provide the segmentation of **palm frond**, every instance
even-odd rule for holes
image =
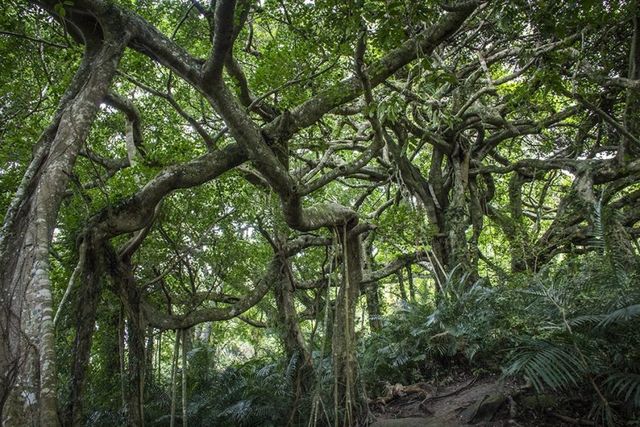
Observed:
[[[597,327],[605,327],[614,323],[619,323],[627,321],[640,316],[640,304],[635,304],[629,306],[618,309],[611,312],[604,316],[602,320],[598,323]]]
[[[284,375],[288,383],[294,382],[293,381],[299,363],[300,357],[299,353],[297,351],[292,354],[292,355],[286,367]]]
[[[589,314],[587,315],[582,315],[568,320],[569,325],[573,327],[579,327],[584,326],[590,324],[597,324],[601,322],[607,316],[602,314],[594,315]]]
[[[640,374],[624,372],[618,372],[608,376],[604,383],[609,393],[614,396],[620,398],[636,407],[640,407]]]
[[[518,350],[513,356],[504,374],[508,375],[521,374],[530,379],[537,391],[542,391],[546,385],[552,389],[560,389],[569,386],[577,386],[581,380],[586,369],[583,363],[571,348],[561,345],[544,341],[535,341],[525,348]]]
[[[602,212],[602,199],[598,199],[598,203],[595,204],[593,214],[593,218],[594,222],[593,227],[593,238],[589,240],[590,245],[601,253],[605,253],[605,232],[603,223]]]

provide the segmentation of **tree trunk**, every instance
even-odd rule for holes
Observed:
[[[97,366],[98,370],[94,374],[94,385],[97,389],[108,391],[111,401],[109,409],[117,411],[124,407],[124,388],[122,382],[124,376],[121,372],[121,362],[120,358],[121,346],[121,337],[120,316],[121,308],[119,304],[106,303],[106,307],[101,308],[100,317],[98,321],[98,327],[96,331],[94,347],[96,352],[101,355],[104,362]]]
[[[84,389],[88,364],[90,356],[93,334],[95,327],[96,314],[100,297],[104,269],[103,262],[103,257],[91,233],[87,233],[84,238],[86,242],[82,245],[87,252],[81,281],[82,285],[78,290],[74,312],[76,320],[76,332],[72,362],[71,393],[69,417],[66,423],[75,426],[84,426],[83,411]]]
[[[154,329],[148,326],[146,336],[147,337],[145,349],[145,354],[146,358],[145,363],[145,378],[148,384],[152,384],[154,379],[154,368],[153,361],[155,352],[154,343],[155,345]],[[146,386],[146,390],[150,389]]]
[[[57,410],[54,335],[52,312],[51,282],[49,276],[49,250],[60,204],[62,200],[80,148],[87,136],[101,101],[107,92],[125,45],[124,40],[114,40],[97,46],[89,46],[82,64],[62,101],[53,123],[45,132],[36,148],[34,157],[7,213],[0,238],[0,333],[2,337],[0,349],[0,416],[5,425],[59,425]]]
[[[278,324],[281,331],[281,337],[289,364],[295,368],[292,377],[292,382],[294,390],[294,401],[289,418],[289,425],[298,425],[301,420],[295,420],[301,398],[309,395],[312,389],[314,380],[314,374],[311,356],[308,350],[300,327],[294,299],[294,289],[287,272],[283,272],[278,285],[274,287],[278,317]],[[286,270],[289,266],[283,266]]]
[[[141,314],[138,312],[129,316],[128,323],[129,365],[129,370],[128,399],[127,410],[128,416],[128,424],[132,427],[144,426],[144,411],[145,359],[145,328],[140,319]]]
[[[171,377],[171,398],[170,421],[170,427],[175,427],[176,404],[177,396],[177,374],[179,354],[181,330],[176,330],[175,333],[174,351],[173,355]]]
[[[403,304],[407,302],[408,300],[406,290],[404,283],[404,279],[403,274],[401,270],[399,270],[396,274],[398,281],[398,285],[400,293],[401,298],[403,302]]]
[[[183,427],[187,427],[187,406],[188,402],[187,395],[187,354],[190,350],[191,341],[190,336],[190,330],[184,329],[182,332],[182,367],[181,371],[182,395],[182,423]]]
[[[416,301],[416,293],[415,284],[413,278],[413,274],[411,265],[409,263],[406,268],[407,272],[407,276],[409,289],[409,293],[410,301],[413,303],[417,302]]]
[[[120,392],[121,390],[121,400],[122,408],[126,408],[126,401],[127,396],[125,360],[125,321],[124,306],[122,303],[119,311],[118,328],[119,366]]]
[[[158,330],[157,354],[157,358],[156,362],[157,366],[157,382],[160,383],[162,376],[161,366],[162,352],[161,353],[162,347],[162,330]]]
[[[129,352],[128,367],[127,408],[128,426],[144,426],[144,407],[145,363],[146,359],[145,352],[145,333],[147,326],[142,312],[140,291],[136,287],[131,264],[129,259],[123,259],[120,264],[124,272],[121,283],[127,296],[123,301],[127,316],[128,348]]]
[[[450,274],[455,268],[457,273],[451,276],[451,280],[462,280],[464,274],[468,274],[472,282],[477,278],[477,270],[474,270],[474,266],[469,252],[469,248],[466,235],[466,230],[469,223],[467,210],[466,195],[468,184],[468,180],[469,162],[468,153],[462,152],[459,158],[452,155],[450,159],[453,172],[452,174],[453,184],[450,203],[445,213],[445,228],[450,248],[449,258],[445,260],[445,270]]]
[[[509,181],[509,206],[511,222],[508,226],[512,231],[509,235],[509,240],[511,255],[511,272],[527,271],[526,257],[530,250],[528,243],[530,239],[526,225],[523,221],[522,198],[522,186],[529,179],[520,173],[516,172]]]
[[[332,354],[334,374],[334,392],[335,418],[334,422],[336,426],[352,426],[364,423],[367,412],[367,408],[362,387],[359,383],[356,358],[355,315],[356,304],[360,291],[360,285],[362,278],[361,247],[360,237],[345,226],[337,230],[338,238],[341,242],[344,255],[344,277],[337,296],[332,345]]]
[[[370,282],[366,287],[365,291],[367,306],[367,311],[369,323],[370,328],[372,332],[377,332],[382,329],[382,325],[380,305],[379,291],[378,281]]]
[[[109,246],[109,255],[112,269],[111,273],[115,282],[115,286],[125,310],[127,331],[128,362],[126,384],[126,402],[127,424],[131,426],[144,426],[144,393],[146,366],[145,332],[147,328],[147,323],[144,317],[141,305],[142,301],[142,295],[136,285],[131,262],[128,256],[121,258]]]

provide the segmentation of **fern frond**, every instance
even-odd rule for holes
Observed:
[[[544,341],[540,341],[516,352],[512,358],[509,366],[504,373],[508,375],[521,374],[531,380],[536,390],[541,391],[547,386],[553,389],[558,389],[578,385],[586,369],[582,362],[572,349]]]
[[[621,398],[626,402],[630,402],[636,407],[640,407],[640,374],[619,372],[610,375],[604,382],[608,392],[612,395]]]
[[[597,400],[589,414],[589,418],[596,420],[596,425],[601,426],[614,427],[619,425],[617,416],[612,407],[607,403],[601,400]]]
[[[584,315],[568,320],[569,325],[573,327],[573,326],[580,327],[589,324],[597,324],[601,322],[607,315]]]
[[[640,316],[640,304],[635,304],[615,310],[605,314],[579,316],[568,321],[571,326],[583,326],[587,324],[595,324],[595,327],[603,328],[615,323],[620,323],[628,321]]]
[[[252,407],[252,400],[240,400],[231,406],[222,411],[221,416],[227,416],[233,418],[237,422],[241,422],[251,413]]]
[[[631,320],[632,319],[640,316],[640,304],[635,304],[615,310],[611,312],[604,316],[602,320],[598,323],[597,327],[605,327],[614,323],[618,323]]]
[[[593,226],[593,238],[589,242],[591,246],[601,253],[601,254],[605,252],[605,232],[603,223],[602,212],[602,198],[600,198],[594,207],[593,216],[594,223]]]
[[[256,376],[259,378],[265,378],[269,376],[273,373],[276,368],[275,364],[267,364],[262,367],[256,372]]]
[[[296,350],[292,355],[287,365],[285,372],[285,377],[288,382],[292,382],[294,378],[298,364],[300,356],[298,352]]]

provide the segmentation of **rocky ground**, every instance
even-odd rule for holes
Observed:
[[[556,399],[548,395],[535,395],[532,389],[526,385],[503,380],[497,376],[492,376],[481,378],[466,376],[458,379],[443,387],[437,387],[429,383],[420,383],[406,386],[399,384],[385,386],[385,395],[371,400],[370,404],[375,420],[371,427],[442,427],[473,426],[496,427],[501,426],[530,427],[584,425],[595,425],[592,422],[567,415],[562,415],[561,411],[555,412]]]

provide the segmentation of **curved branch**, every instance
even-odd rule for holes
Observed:
[[[216,84],[221,78],[225,61],[231,50],[233,45],[234,27],[233,23],[235,8],[235,0],[217,0],[214,19],[215,25],[212,50],[207,61],[204,65],[202,75],[202,80],[205,85],[210,87],[212,84]]]
[[[136,107],[131,101],[111,91],[105,98],[105,102],[125,114],[127,121],[127,130],[126,134],[127,140],[127,149],[129,157],[129,161],[131,164],[136,151],[144,158],[146,154],[143,144],[143,138],[141,126],[141,118],[139,110]]]
[[[191,187],[202,184],[215,178],[248,160],[245,152],[238,144],[231,144],[223,149],[212,153],[208,153],[198,158],[186,163],[169,167],[162,171],[134,195],[117,206],[108,208],[95,216],[91,221],[97,228],[104,238],[110,238],[128,232],[136,231],[144,227],[153,217],[153,213],[156,206],[161,200],[174,190]]]

